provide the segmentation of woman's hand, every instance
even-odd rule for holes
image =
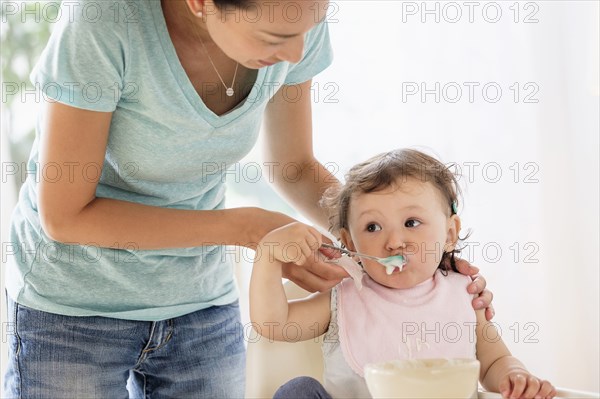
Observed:
[[[491,303],[493,298],[492,292],[486,289],[486,281],[482,276],[478,275],[479,269],[471,265],[468,261],[459,258],[455,258],[456,266],[460,273],[471,277],[473,281],[467,288],[468,292],[472,294],[480,294],[472,302],[473,308],[476,310],[485,308],[485,314],[486,320],[490,321],[494,317],[495,312]]]
[[[299,222],[293,222],[275,229],[265,235],[260,242],[260,246],[268,249],[268,254],[258,254],[263,256],[268,255],[270,261],[273,259],[285,263],[292,263],[299,266],[305,264],[317,251],[320,248],[323,241],[323,237],[319,231],[313,227]]]
[[[541,380],[525,371],[521,370],[522,371],[512,371],[502,378],[499,386],[499,390],[503,398],[518,399],[542,399],[553,398],[556,394],[555,388],[549,381]]]
[[[306,263],[301,266],[289,263],[283,264],[283,276],[309,292],[323,292],[328,290],[335,286],[344,278],[348,277],[348,274],[341,266],[326,262],[325,260],[340,257],[339,251],[324,248],[320,248],[314,256],[308,259]],[[331,243],[326,237],[324,241]]]
[[[325,262],[328,259],[341,257],[340,252],[320,247],[323,242],[332,243],[329,239],[322,236],[317,229],[299,222],[294,222],[271,231],[261,239],[261,248],[267,248],[269,253],[265,253],[260,256],[271,256],[282,263],[282,269],[283,277],[292,281],[309,292],[325,291],[336,285],[344,278],[348,276],[347,272],[340,266]]]

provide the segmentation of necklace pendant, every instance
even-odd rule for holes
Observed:
[[[230,97],[234,95],[234,91],[232,87],[226,89],[226,95]]]

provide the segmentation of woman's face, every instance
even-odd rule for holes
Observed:
[[[328,5],[328,0],[279,0],[275,1],[263,0],[248,0],[247,5],[241,8],[237,8],[230,6],[219,10],[211,0],[204,1],[203,14],[208,32],[213,40],[227,56],[235,60],[247,68],[256,69],[283,61],[298,63],[303,55],[305,34],[325,17]]]
[[[445,203],[442,195],[433,184],[415,179],[405,179],[384,190],[370,193],[363,193],[352,197],[348,217],[349,231],[342,230],[342,238],[347,248],[369,255],[384,257],[403,254],[407,262],[401,273],[397,267],[391,275],[387,275],[385,267],[372,260],[362,260],[364,268],[371,278],[380,284],[393,288],[410,288],[432,277],[440,262],[444,251],[452,250],[460,229],[460,220],[456,215],[450,216],[450,204]]]

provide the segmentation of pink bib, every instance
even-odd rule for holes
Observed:
[[[471,304],[472,296],[465,290],[471,279],[467,276],[452,272],[445,276],[438,269],[432,278],[410,289],[393,289],[381,286],[365,274],[362,289],[358,290],[352,279],[348,278],[342,281],[337,288],[337,316],[340,344],[346,362],[358,375],[363,376],[363,369],[366,364],[401,359],[418,358],[475,358],[476,337],[475,332],[476,316]]]

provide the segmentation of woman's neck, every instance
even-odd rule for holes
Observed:
[[[177,0],[161,0],[161,5],[165,19],[171,35],[176,36],[179,41],[194,47],[198,46],[199,42],[198,38],[201,38],[206,44],[213,43],[207,30],[206,25],[202,18],[194,16],[185,1]]]

